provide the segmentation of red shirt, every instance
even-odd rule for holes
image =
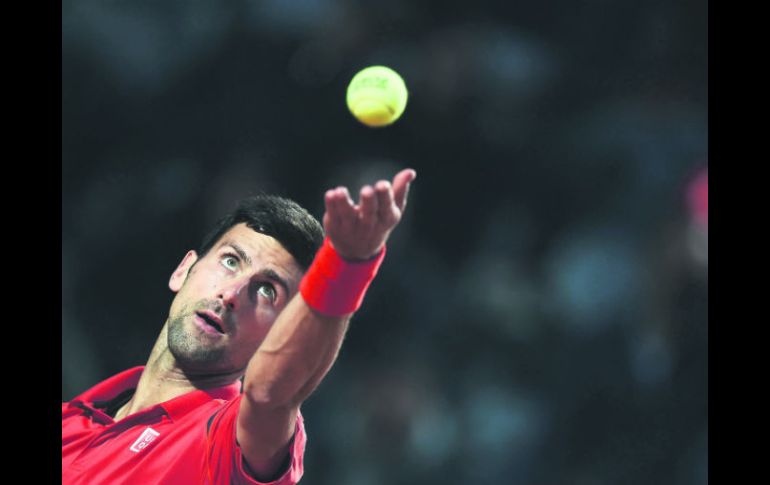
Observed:
[[[245,471],[240,448],[236,441],[236,422],[241,396],[239,383],[215,389],[194,391],[133,414],[117,422],[98,407],[100,402],[112,400],[121,393],[137,386],[144,367],[136,367],[116,375],[100,383],[62,406],[62,484],[260,484]],[[302,415],[298,415],[288,470],[270,485],[293,485],[299,481],[303,473],[303,457],[306,440]]]

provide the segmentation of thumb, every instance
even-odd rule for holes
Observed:
[[[394,178],[392,186],[393,184],[394,201],[399,210],[404,211],[411,182],[416,178],[416,171],[412,169],[405,169],[397,174]]]

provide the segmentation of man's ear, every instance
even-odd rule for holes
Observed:
[[[171,276],[169,282],[169,288],[175,293],[181,289],[191,267],[198,260],[197,254],[194,250],[190,250],[185,256]]]

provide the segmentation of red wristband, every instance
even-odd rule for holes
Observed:
[[[339,316],[353,313],[360,307],[367,289],[377,273],[386,252],[384,247],[376,257],[370,260],[359,262],[352,262],[346,261],[339,256],[332,246],[330,241],[327,237],[301,282],[299,290],[304,300],[310,307],[323,314],[333,316]]]

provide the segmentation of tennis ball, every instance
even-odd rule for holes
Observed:
[[[371,127],[380,127],[389,125],[396,121],[403,113],[407,103],[408,93],[404,81],[398,73],[386,66],[370,66],[358,72],[352,79],[348,87],[346,99],[349,110],[360,122]]]

